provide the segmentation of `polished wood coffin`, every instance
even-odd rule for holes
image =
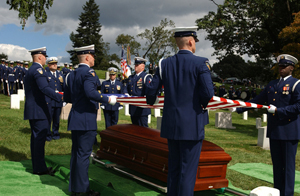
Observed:
[[[107,128],[107,129],[100,132],[101,142],[100,150],[98,150],[97,155],[98,158],[104,160],[108,160],[117,164],[128,168],[164,182],[167,182],[168,165],[168,150],[167,139],[160,137],[160,133],[157,129],[152,129],[135,125],[124,124],[122,125],[115,125]],[[228,181],[226,178],[226,173],[227,165],[231,158],[222,148],[208,141],[204,140],[198,166],[197,177],[194,190],[196,191],[228,187]]]

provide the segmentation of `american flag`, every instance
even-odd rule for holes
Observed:
[[[239,107],[256,108],[269,108],[269,106],[268,106],[246,102],[236,100],[232,100],[218,97],[217,96],[213,96],[209,102],[207,107],[205,108],[208,109],[212,110],[221,109],[227,109],[235,107]],[[163,109],[164,101],[164,96],[158,96],[159,102],[158,104],[152,105],[147,105],[146,101],[146,97],[127,97],[123,95],[116,95],[118,96],[117,101],[121,103],[134,105],[137,106],[141,107],[146,108]]]
[[[124,48],[122,45],[121,60],[121,66],[123,77],[124,78],[128,78],[131,74],[130,67],[127,63],[125,54],[124,53]]]

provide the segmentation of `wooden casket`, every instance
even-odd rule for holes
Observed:
[[[160,137],[160,133],[158,130],[129,124],[124,124],[122,125],[116,125],[109,127],[101,132],[100,131],[101,141],[100,150],[97,151],[97,158],[104,160],[108,160],[122,166],[167,183],[168,163],[168,150],[167,139]],[[204,140],[198,166],[197,177],[194,190],[196,191],[228,187],[228,182],[226,175],[227,165],[232,158],[220,147],[210,142]]]

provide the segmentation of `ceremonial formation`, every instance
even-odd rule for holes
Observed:
[[[223,109],[231,115],[231,112],[243,113],[252,109],[260,109],[265,108],[267,112],[267,137],[270,141],[270,153],[273,166],[273,175],[274,187],[284,196],[290,196],[294,195],[296,155],[300,133],[300,80],[291,76],[299,60],[290,54],[282,54],[277,57],[278,71],[281,78],[271,81],[258,93],[248,80],[244,86],[217,84],[212,81],[211,68],[208,58],[195,55],[198,40],[197,31],[197,26],[191,27],[177,27],[172,30],[178,50],[175,55],[160,59],[158,63],[153,62],[149,63],[147,59],[138,56],[134,58],[134,70],[131,74],[130,67],[127,63],[122,49],[120,68],[108,66],[106,80],[100,80],[93,68],[95,64],[95,45],[90,45],[74,48],[74,52],[80,64],[62,63],[64,68],[60,69],[58,57],[48,57],[46,47],[29,50],[33,62],[15,61],[1,59],[0,70],[0,92],[11,97],[19,91],[25,91],[24,120],[28,120],[31,132],[30,147],[33,174],[54,176],[56,171],[51,167],[47,167],[45,160],[45,144],[51,144],[62,141],[60,131],[60,121],[63,108],[69,103],[71,107],[68,116],[68,125],[67,130],[71,132],[72,147],[71,151],[69,185],[69,192],[75,196],[83,195],[96,196],[101,194],[90,188],[89,173],[90,158],[93,151],[93,146],[97,144],[97,117],[99,108],[103,110],[106,130],[101,131],[101,146],[98,152],[99,157],[109,158],[134,170],[166,182],[168,196],[193,196],[195,190],[209,190],[210,182],[203,182],[202,171],[213,181],[215,176],[207,174],[215,172],[207,164],[216,164],[212,167],[221,167],[218,171],[222,176],[219,181],[227,186],[226,174],[227,164],[232,158],[218,146],[205,140],[205,127],[209,122],[209,111]],[[163,109],[159,133],[149,127],[148,122],[151,109]],[[132,125],[120,125],[119,120],[120,111],[126,108],[127,107]],[[212,152],[227,159],[213,162],[210,156]],[[122,150],[118,151],[117,146],[122,146]],[[201,155],[210,160],[204,159]]]

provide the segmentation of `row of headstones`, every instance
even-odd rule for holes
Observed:
[[[231,113],[227,112],[219,112],[215,114],[215,127],[218,128],[234,129],[237,127],[233,127],[232,124],[232,118]],[[262,119],[260,118],[256,118],[256,127],[258,130],[258,136],[257,145],[261,147],[266,150],[268,150],[270,149],[269,144],[269,138],[266,137],[267,131],[267,126],[262,127],[261,124]],[[248,113],[247,111],[243,113],[243,119],[246,120],[248,119]],[[267,114],[263,114],[263,122],[267,122]]]

